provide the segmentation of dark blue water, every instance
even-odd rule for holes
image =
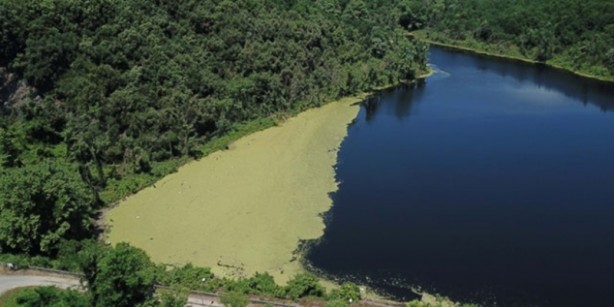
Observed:
[[[591,81],[549,68],[431,48],[430,61],[441,71],[419,84],[400,87],[383,93],[365,103],[340,150],[337,174],[341,186],[335,194],[331,217],[322,241],[311,249],[307,257],[313,266],[333,276],[368,284],[402,299],[412,299],[410,286],[445,295],[457,300],[495,306],[612,306],[614,299],[614,85]]]

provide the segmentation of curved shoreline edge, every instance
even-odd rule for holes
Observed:
[[[359,110],[358,103],[368,95],[362,95],[346,98],[301,113],[280,125],[248,135],[232,143],[228,150],[215,152],[197,161],[192,161],[150,186],[129,197],[107,212],[104,218],[110,228],[107,237],[113,243],[125,241],[145,250],[154,261],[174,265],[191,262],[197,265],[211,267],[215,274],[230,277],[249,276],[256,272],[269,272],[279,283],[284,283],[295,274],[304,271],[294,252],[300,240],[316,239],[324,233],[324,223],[320,214],[329,210],[333,203],[328,194],[337,189],[334,166],[337,162],[337,150],[347,134],[348,124],[354,120]]]
[[[512,55],[508,55],[500,53],[495,53],[452,43],[446,43],[437,41],[427,38],[422,35],[417,35],[413,32],[406,32],[407,36],[413,37],[413,38],[431,45],[450,49],[451,50],[464,52],[503,59],[516,61],[538,65],[542,65],[581,77],[609,84],[614,83],[614,79],[594,75],[578,71],[552,63],[546,62],[541,62],[522,57]]]

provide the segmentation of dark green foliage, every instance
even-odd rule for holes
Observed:
[[[75,290],[61,290],[52,286],[41,287],[25,289],[21,291],[15,296],[6,302],[7,307],[14,306],[43,307],[41,306],[58,307],[85,307],[90,306],[89,299],[86,294],[81,293]]]
[[[94,229],[93,196],[84,183],[78,177],[74,166],[66,163],[46,161],[42,163],[34,164],[26,168],[10,168],[5,170],[0,178],[0,251],[5,252],[10,252],[36,254],[38,253],[53,254],[58,250],[61,239],[81,239],[89,235]]]
[[[614,2],[607,0],[549,0],[539,1],[529,0],[507,1],[475,0],[440,0],[436,1],[404,0],[409,12],[399,20],[400,24],[411,30],[419,28],[427,28],[434,34],[431,39],[477,49],[484,49],[488,51],[508,55],[519,56],[538,61],[547,62],[573,70],[582,72],[605,78],[614,79],[614,69],[609,52],[614,44]]]
[[[58,251],[53,262],[52,261],[52,266],[57,269],[75,272],[80,272],[82,268],[82,264],[83,260],[81,254],[83,250],[89,249],[93,246],[100,244],[99,242],[92,240],[62,240],[59,245]]]
[[[291,299],[295,300],[299,298],[310,296],[319,297],[323,297],[325,294],[325,290],[316,277],[310,274],[305,273],[301,273],[293,277],[287,284],[285,288],[286,296]]]
[[[284,293],[283,292],[283,288],[277,285],[271,275],[267,273],[256,273],[255,275],[248,279],[249,287],[251,293],[259,294],[263,294],[268,296],[272,296],[283,297]]]
[[[94,237],[93,214],[99,205],[99,193],[114,190],[107,199],[114,200],[169,172],[185,157],[196,157],[223,146],[227,136],[245,133],[243,122],[259,123],[260,127],[271,126],[271,121],[257,121],[281,114],[291,114],[336,98],[415,77],[426,69],[426,45],[406,39],[397,26],[402,14],[406,25],[419,27],[428,20],[416,6],[406,5],[400,8],[394,2],[361,0],[275,1],[268,0],[136,1],[95,0],[83,2],[56,0],[0,0],[0,65],[18,74],[38,89],[42,99],[6,106],[0,124],[0,249],[30,256],[24,262],[73,270],[78,266],[84,271],[93,306],[126,306],[152,301],[153,284],[158,277],[162,284],[208,291],[223,289],[234,295],[255,293],[285,297],[323,296],[325,292],[314,277],[304,274],[297,276],[284,288],[277,286],[269,274],[257,274],[250,279],[233,280],[217,279],[206,269],[187,266],[160,273],[143,252],[123,244],[111,248],[92,241],[79,241]],[[346,298],[342,288],[335,296]]]
[[[26,48],[24,53],[19,54],[12,67],[23,71],[23,76],[33,85],[40,89],[45,90],[53,86],[54,81],[66,70],[74,58],[78,47],[78,38],[76,34],[71,32],[62,33],[56,28],[47,28],[44,32],[33,35],[26,40]]]
[[[115,248],[108,248],[93,244],[89,249],[85,249],[82,253],[83,260],[82,264],[85,277],[92,300],[92,304],[96,306],[133,306],[151,299],[153,295],[158,270],[143,250],[132,247],[125,243],[119,243]]]
[[[198,155],[197,145],[229,130],[234,123],[272,115],[279,112],[294,112],[329,100],[414,76],[425,68],[425,46],[406,40],[401,32],[395,30],[396,24],[387,19],[388,11],[364,1],[299,1],[289,2],[249,0],[239,1],[184,1],[172,5],[164,2],[99,0],[87,5],[55,0],[1,0],[0,9],[9,21],[3,26],[0,51],[8,57],[8,65],[45,93],[50,99],[40,106],[44,109],[60,107],[63,125],[54,131],[64,136],[71,160],[88,167],[81,172],[88,184],[101,189],[105,184],[104,164],[122,165],[117,169],[119,176],[150,171],[152,162],[179,156]],[[22,115],[12,121],[27,120]]]
[[[332,290],[328,297],[331,300],[340,300],[344,302],[349,302],[350,300],[353,302],[358,302],[361,298],[360,288],[355,284],[348,282],[342,284],[340,288]]]
[[[5,168],[16,167],[23,165],[20,159],[21,154],[25,149],[25,144],[23,144],[24,136],[20,135],[21,131],[16,131],[16,129],[11,129],[12,127],[8,129],[0,127],[0,171]]]
[[[57,0],[0,0],[0,65],[37,88],[40,99],[31,99],[0,107],[0,171],[5,178],[26,176],[38,171],[38,161],[49,159],[72,173],[67,184],[74,185],[77,197],[88,190],[87,197],[79,204],[95,209],[104,201],[114,201],[141,188],[175,169],[182,161],[205,154],[218,146],[205,145],[239,133],[242,124],[294,113],[340,97],[413,78],[426,69],[426,45],[407,40],[397,25],[396,9],[382,1],[346,0],[291,1],[253,0],[229,1],[214,0],[173,2],[138,0],[130,1],[94,0],[85,2]],[[18,243],[12,240],[14,227],[22,227],[17,233],[31,234],[38,240],[36,232],[48,230],[21,223],[0,226],[0,248],[16,252],[39,253],[52,256],[59,239],[93,238],[88,220],[71,217],[67,224],[59,223],[60,230],[46,236],[43,246]],[[29,201],[25,191],[9,197],[12,204]],[[85,185],[73,181],[78,177]]]

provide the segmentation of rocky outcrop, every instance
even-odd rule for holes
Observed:
[[[28,85],[24,79],[20,79],[16,74],[11,72],[4,67],[0,67],[0,110],[6,110],[10,106],[21,103],[28,98],[40,99],[37,95],[37,90],[33,87]]]

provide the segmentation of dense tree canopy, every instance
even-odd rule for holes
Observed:
[[[252,278],[235,281],[215,278],[210,270],[189,265],[162,273],[142,251],[121,243],[113,248],[81,239],[95,237],[94,217],[101,204],[100,192],[108,189],[109,183],[156,171],[153,166],[187,156],[200,156],[199,146],[229,132],[240,123],[281,114],[290,114],[348,95],[413,78],[426,70],[426,44],[406,38],[406,31],[426,29],[431,39],[510,53],[607,78],[614,78],[614,2],[606,0],[577,0],[545,1],[521,0],[195,0],[177,1],[161,0],[0,0],[0,95],[4,90],[5,72],[14,73],[35,89],[38,96],[11,104],[0,103],[0,252],[50,256],[80,267],[85,272],[89,293],[81,297],[76,292],[60,293],[47,288],[26,293],[23,301],[74,301],[75,305],[130,306],[152,300],[154,282],[208,291],[225,290],[242,298],[248,292],[295,299],[307,296],[324,296],[326,291],[312,275],[299,274],[284,287],[277,286],[269,274],[257,274]],[[356,285],[347,284],[329,295],[340,303],[359,298],[360,292]]]
[[[60,241],[64,239],[80,239],[88,236],[92,233],[94,224],[94,198],[92,192],[80,179],[72,166],[67,164],[46,162],[23,168],[11,168],[3,172],[0,178],[0,251],[4,252],[37,253],[41,252],[49,254],[53,254],[58,250]]]
[[[93,306],[135,306],[152,298],[154,293],[154,286],[158,271],[144,251],[133,247],[125,243],[120,243],[113,248],[106,248],[93,245],[82,251],[82,266]]]
[[[0,247],[4,251],[50,254],[59,238],[73,238],[80,229],[89,234],[91,211],[100,202],[99,193],[127,177],[154,172],[153,165],[186,156],[200,156],[199,145],[228,132],[238,123],[280,114],[290,114],[344,96],[414,77],[426,69],[426,48],[424,44],[407,40],[385,1],[342,0],[291,0],[287,1],[259,0],[191,0],[187,1],[111,0],[74,1],[68,0],[0,0],[0,64],[35,88],[39,97],[0,107],[0,171],[3,179],[0,188],[3,224],[0,229]],[[38,219],[40,212],[54,214],[51,221]],[[37,182],[41,178],[50,178],[49,182]],[[40,160],[50,161],[41,167]],[[57,200],[50,195],[58,192]]]
[[[0,4],[4,24],[0,40],[4,62],[38,88],[45,90],[45,104],[57,104],[63,113],[63,125],[48,128],[50,133],[62,134],[73,160],[96,165],[121,162],[134,172],[148,171],[147,163],[193,153],[194,145],[217,133],[224,133],[235,122],[318,105],[330,99],[415,76],[425,65],[425,49],[423,45],[409,42],[395,28],[396,22],[383,22],[382,14],[362,1],[192,1],[170,2],[95,0],[84,4],[61,0],[30,1],[2,0]]]
[[[403,0],[401,24],[410,30],[426,28],[430,30],[431,39],[479,49],[483,49],[508,55],[517,55],[534,60],[551,63],[568,69],[585,73],[604,78],[614,79],[614,2],[607,0],[546,0],[542,1],[526,0],[509,1],[505,0]]]

